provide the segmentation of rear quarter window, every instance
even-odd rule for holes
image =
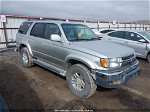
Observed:
[[[23,22],[19,28],[18,32],[22,34],[26,34],[28,30],[32,24],[32,22]]]

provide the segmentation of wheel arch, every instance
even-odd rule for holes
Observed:
[[[67,70],[70,66],[74,64],[78,64],[78,63],[83,65],[87,67],[89,70],[94,69],[96,68],[93,62],[90,60],[84,57],[72,56],[71,57],[67,57],[65,64],[65,70]]]
[[[148,55],[150,55],[150,50],[147,54],[146,58],[148,62]]]
[[[31,55],[32,56],[33,56],[31,48],[29,45],[30,44],[25,43],[21,43],[19,46],[19,53],[21,53],[21,49],[24,47],[27,47],[29,51],[29,52]]]

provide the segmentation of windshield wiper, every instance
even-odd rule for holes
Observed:
[[[82,41],[87,40],[85,41],[90,41],[92,39],[73,39],[69,41]]]
[[[92,38],[88,39],[83,38],[79,39],[73,39],[68,41],[88,41],[97,40],[101,40],[101,38]]]
[[[92,38],[89,40],[101,40],[101,38]]]

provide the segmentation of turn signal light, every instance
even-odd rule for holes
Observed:
[[[102,67],[107,68],[108,67],[108,63],[106,59],[102,59],[100,60],[101,64]]]

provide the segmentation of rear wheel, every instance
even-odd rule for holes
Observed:
[[[150,51],[147,56],[147,60],[150,64]]]
[[[8,112],[8,107],[4,98],[0,95],[0,112]]]
[[[87,98],[91,96],[96,90],[97,87],[93,79],[89,70],[84,65],[80,64],[74,64],[76,65],[72,65],[69,69],[67,73],[66,79],[67,78],[68,85],[72,93],[81,98]]]
[[[23,49],[22,47],[21,53],[22,61],[24,66],[26,67],[30,67],[34,65],[32,56],[30,55],[29,51],[25,46]]]

